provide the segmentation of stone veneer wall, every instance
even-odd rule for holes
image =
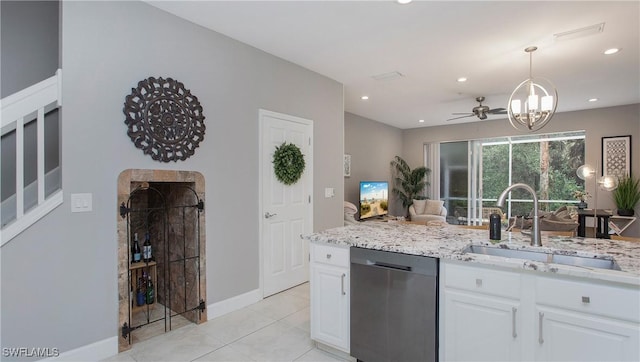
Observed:
[[[129,324],[130,289],[128,277],[129,267],[129,244],[127,238],[127,220],[119,215],[119,206],[128,202],[132,192],[145,183],[150,183],[154,188],[166,191],[165,199],[167,206],[193,203],[195,199],[192,192],[183,186],[189,186],[194,190],[200,200],[205,200],[205,190],[204,177],[199,172],[162,170],[130,170],[122,171],[118,179],[117,221],[118,239],[118,274],[119,316],[118,331],[120,352],[130,348],[129,338],[122,338],[121,329],[124,323]],[[169,208],[168,219],[168,235],[153,241],[158,254],[163,256],[166,245],[162,244],[165,239],[169,241],[169,260],[183,259],[183,255],[187,257],[185,262],[170,268],[169,282],[174,290],[181,291],[170,297],[175,311],[184,311],[184,301],[187,300],[187,309],[197,305],[198,291],[200,291],[200,298],[206,302],[206,279],[205,218],[201,215],[199,226],[199,240],[195,240],[198,227],[195,208]],[[207,313],[205,309],[202,313],[195,312],[185,313],[185,317],[195,323],[201,323],[207,320]],[[136,202],[151,206],[158,203],[158,198],[154,198],[153,193],[149,193]],[[164,273],[159,264],[156,290],[162,291],[167,281],[159,276]],[[151,222],[150,227],[151,234],[162,235],[162,231],[157,228],[160,224]],[[166,296],[157,293],[158,302],[167,303]],[[191,240],[188,244],[173,243],[174,240]],[[139,234],[140,242],[144,242],[144,234]],[[199,262],[200,276],[195,271]],[[179,188],[187,191],[176,192]],[[198,247],[199,254],[195,252]],[[185,221],[183,226],[183,215]]]
[[[172,314],[181,313],[188,309],[192,309],[199,305],[198,291],[199,283],[197,270],[199,259],[199,250],[197,237],[198,223],[197,209],[187,205],[196,206],[198,201],[195,194],[190,190],[194,188],[194,184],[170,183],[151,183],[150,185],[159,191],[165,198],[161,201],[157,195],[150,202],[150,207],[162,207],[163,201],[168,207],[166,215],[167,219],[167,237],[156,242],[158,269],[157,292],[158,302],[171,308]],[[198,311],[192,311],[182,315],[191,322],[198,323]],[[164,220],[158,220],[150,224],[152,229],[160,229],[164,224]],[[169,294],[159,293],[168,289],[172,292]],[[156,230],[156,234],[161,235],[165,230]],[[157,218],[165,215],[155,214]]]

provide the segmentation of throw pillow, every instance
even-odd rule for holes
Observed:
[[[439,215],[441,211],[441,209],[444,203],[444,201],[438,200],[426,200],[426,204],[424,212],[426,214]]]
[[[413,199],[413,203],[416,214],[421,215],[421,214],[425,214],[425,208],[427,201],[428,200],[419,200]]]

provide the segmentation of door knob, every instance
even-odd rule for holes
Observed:
[[[272,214],[268,212],[265,212],[264,216],[268,219],[277,215],[276,213]]]

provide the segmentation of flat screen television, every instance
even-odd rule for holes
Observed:
[[[376,217],[381,217],[388,214],[388,201],[389,187],[387,181],[361,181],[359,191],[360,213],[360,220],[363,220]]]

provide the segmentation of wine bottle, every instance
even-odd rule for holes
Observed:
[[[146,291],[146,304],[153,304],[155,300],[154,289],[153,283],[150,276],[149,276],[147,280]]]
[[[134,235],[134,240],[132,248],[132,262],[135,263],[140,262],[141,258],[141,253],[138,239],[138,235],[136,232]]]
[[[144,287],[144,280],[145,279],[141,278],[138,281],[138,286],[136,292],[136,302],[137,306],[141,306],[145,304],[146,300],[145,292]]]
[[[150,241],[150,234],[146,232],[145,237],[145,241],[143,245],[143,258],[144,262],[150,262],[152,259],[152,249]]]

